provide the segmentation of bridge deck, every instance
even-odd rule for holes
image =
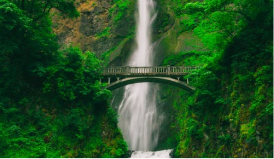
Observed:
[[[128,84],[147,82],[156,82],[170,84],[184,89],[188,91],[193,91],[196,89],[195,88],[189,85],[189,82],[188,77],[186,83],[182,81],[180,81],[180,77],[188,74],[195,70],[199,69],[201,67],[179,67],[171,66],[149,67],[131,67],[127,66],[125,67],[113,67],[105,68],[102,73],[103,77],[103,78],[107,78],[108,82],[107,89],[112,90],[119,88]],[[117,80],[112,81],[114,80],[110,79],[115,76]],[[178,79],[173,79],[173,78],[177,78]],[[100,81],[101,83],[101,78]]]
[[[117,76],[115,77],[122,76],[126,77],[143,76],[163,76],[167,77],[176,76],[186,75],[190,73],[191,71],[199,69],[199,67],[185,67],[167,66],[164,66],[160,67],[113,67],[105,68],[103,71],[102,75],[110,77],[111,76]]]

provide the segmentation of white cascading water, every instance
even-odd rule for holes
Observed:
[[[136,151],[132,153],[131,158],[170,158],[170,154],[172,150],[164,150],[160,151],[153,152],[147,151],[149,152]]]
[[[157,144],[158,140],[158,135],[160,127],[161,121],[157,115],[156,100],[156,96],[154,90],[149,83],[139,83],[126,86],[124,96],[122,101],[119,106],[118,112],[119,116],[119,121],[118,126],[121,128],[124,138],[127,142],[130,150],[135,150],[146,151],[153,150]],[[151,31],[151,25],[156,16],[156,14],[153,15],[155,5],[153,0],[138,0],[138,22],[136,40],[137,44],[137,48],[132,55],[128,63],[129,66],[152,66],[152,58],[153,48],[152,48],[150,35]]]
[[[156,87],[148,83],[139,83],[126,86],[124,96],[122,101],[119,106],[118,112],[119,116],[119,121],[118,126],[121,128],[124,138],[127,142],[130,150],[136,150],[132,153],[131,158],[169,158],[171,150],[166,150],[154,152],[150,151],[155,148],[158,143],[158,137],[161,123],[162,119],[157,112],[156,101],[157,85]],[[136,41],[137,41],[137,48],[132,55],[131,59],[128,63],[129,66],[153,66],[152,58],[153,48],[151,44],[150,34],[151,32],[151,25],[156,17],[156,14],[152,15],[155,5],[153,0],[138,0],[138,21]]]
[[[133,152],[130,159],[170,159],[169,153],[170,155],[171,150],[167,150],[155,152],[148,151],[154,149],[158,142],[158,136],[162,119],[157,113],[156,100],[156,93],[157,89],[148,83],[139,83],[126,86],[124,96],[122,101],[119,106],[118,112],[119,116],[119,121],[118,126],[121,128],[124,138],[127,142],[130,150],[138,150]],[[137,43],[137,48],[132,55],[130,60],[128,63],[129,66],[153,66],[152,58],[153,48],[151,44],[150,33],[151,33],[150,29],[154,19],[157,17],[155,13],[153,17],[154,9],[154,4],[153,0],[138,0],[138,21],[136,41]]]

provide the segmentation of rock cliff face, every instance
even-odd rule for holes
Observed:
[[[60,44],[68,44],[77,45],[84,51],[90,51],[96,53],[96,55],[110,65],[125,65],[128,57],[133,52],[135,41],[134,42],[135,24],[135,15],[136,1],[128,2],[119,1],[114,3],[113,0],[77,0],[77,7],[81,15],[77,19],[69,20],[71,19],[60,20],[57,13],[54,18],[53,28],[58,37]],[[156,2],[157,7],[156,11],[157,13],[157,17],[152,28],[153,32],[153,36],[155,56],[155,64],[159,65],[167,55],[196,50],[201,50],[202,46],[198,38],[194,36],[192,32],[184,32],[180,23],[181,19],[176,18],[170,5],[162,5],[166,2]]]
[[[133,15],[126,16],[127,21],[123,20],[115,21],[114,17],[116,16],[116,5],[114,5],[112,0],[87,0],[77,1],[77,2],[77,8],[80,13],[80,17],[76,19],[71,20],[71,19],[60,20],[60,19],[57,13],[54,17],[54,22],[53,26],[54,30],[58,37],[60,44],[68,44],[77,45],[84,51],[90,51],[95,53],[99,58],[101,54],[112,50],[128,36],[132,34],[130,29],[134,26]]]
[[[54,30],[58,37],[60,44],[67,44],[78,45],[84,51],[90,51],[95,52],[98,56],[105,52],[109,51],[114,47],[121,42],[122,38],[120,37],[127,33],[127,30],[120,31],[121,27],[118,29],[114,29],[117,28],[113,22],[112,16],[110,14],[110,10],[115,8],[112,4],[112,0],[88,0],[86,1],[77,1],[77,8],[80,13],[80,17],[76,19],[71,20],[71,19],[60,20],[57,13],[54,17],[54,22],[53,26]],[[110,33],[113,29],[117,32]]]

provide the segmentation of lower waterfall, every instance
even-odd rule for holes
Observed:
[[[149,151],[145,152],[141,151],[136,151],[132,153],[131,158],[170,158],[170,154],[172,150],[164,150],[160,151],[154,151],[156,152]]]

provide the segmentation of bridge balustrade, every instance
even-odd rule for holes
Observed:
[[[184,75],[189,73],[194,70],[198,69],[200,67],[183,67],[169,66],[151,67],[131,67],[125,66],[127,67],[113,67],[105,68],[103,71],[103,75],[106,76],[110,75],[113,76],[119,76],[117,75],[126,76],[132,76],[139,75],[137,76],[150,75]]]

